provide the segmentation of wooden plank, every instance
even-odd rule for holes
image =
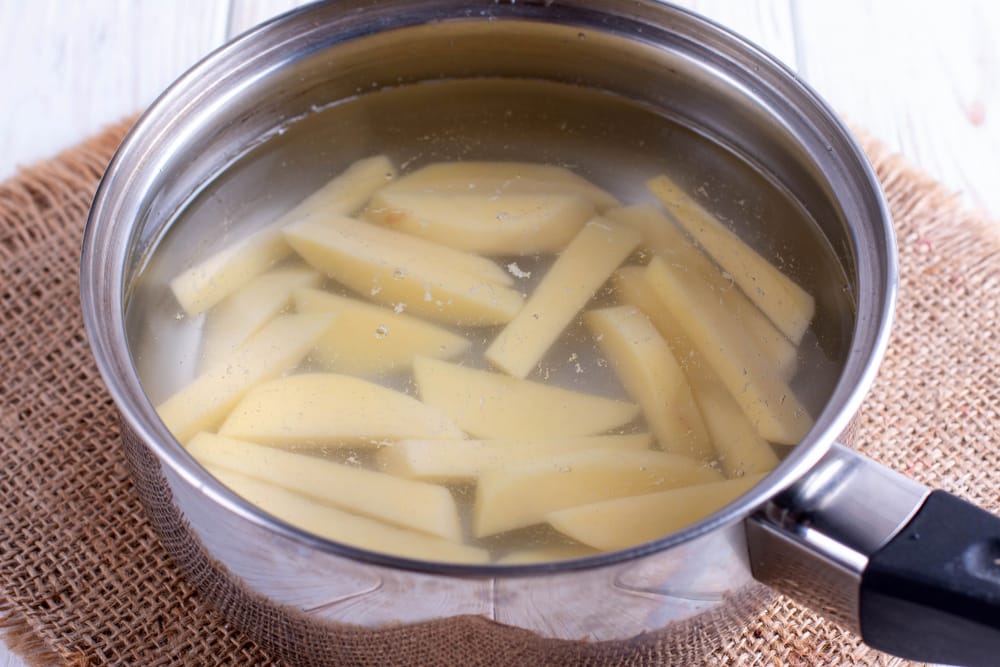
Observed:
[[[876,3],[860,0],[827,3],[793,0],[794,30],[798,36],[800,73],[846,118],[863,127],[918,164],[951,189],[963,192],[966,202],[989,211],[1000,220],[1000,162],[995,158],[1000,151],[1000,54],[996,47],[996,35],[1000,33],[1000,3],[963,1],[949,4],[946,10],[931,0]]]
[[[796,69],[797,61],[792,12],[790,0],[756,0],[740,2],[729,0],[680,0],[676,4],[700,14],[739,34],[763,49],[792,69]]]
[[[228,33],[229,38],[236,36],[265,21],[297,7],[307,4],[311,0],[231,0],[231,6]]]
[[[1,0],[0,5],[0,81],[4,81],[4,97],[0,113],[0,179],[12,174],[16,165],[41,159],[148,105],[175,78],[224,39],[229,9],[228,0],[174,0],[168,3],[151,0],[109,3],[105,0],[32,0]]]

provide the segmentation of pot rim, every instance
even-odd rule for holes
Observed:
[[[131,233],[133,221],[123,216],[122,193],[134,185],[142,169],[157,169],[157,160],[146,152],[149,138],[167,131],[183,132],[171,115],[180,106],[207,96],[221,69],[239,63],[242,68],[252,68],[256,59],[284,48],[290,39],[309,40],[308,32],[290,30],[333,4],[344,11],[369,5],[365,0],[350,0],[338,3],[317,3],[288,12],[227,43],[200,61],[163,93],[137,121],[120,146],[98,186],[84,233],[80,274],[82,310],[87,333],[99,369],[123,419],[160,460],[212,501],[259,525],[306,546],[355,560],[404,570],[463,577],[523,576],[604,567],[666,550],[745,519],[768,500],[797,481],[817,463],[851,421],[874,378],[888,343],[896,297],[897,261],[890,215],[876,176],[863,151],[830,107],[789,68],[743,37],[688,10],[652,0],[598,3],[594,0],[545,0],[544,7],[589,5],[607,13],[636,7],[676,29],[678,21],[697,27],[698,35],[753,66],[753,74],[795,96],[796,108],[827,131],[828,152],[834,144],[869,200],[870,224],[884,247],[873,249],[860,242],[853,227],[850,234],[857,263],[857,310],[850,351],[836,386],[809,435],[786,456],[775,470],[734,502],[681,531],[626,549],[572,560],[516,565],[477,565],[423,561],[369,551],[321,538],[269,515],[228,489],[202,468],[166,430],[143,391],[129,353],[125,328],[124,278],[128,244],[120,238]],[[491,21],[497,11],[505,18],[517,18],[518,8],[540,3],[485,4],[478,16],[467,16],[468,3],[426,0],[424,4],[454,8],[451,20]]]

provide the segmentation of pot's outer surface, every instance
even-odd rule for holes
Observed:
[[[435,0],[385,4],[353,0],[309,7],[271,22],[211,55],[166,92],[137,124],[109,168],[95,200],[85,239],[81,276],[84,313],[97,361],[121,412],[126,449],[141,497],[166,546],[199,589],[232,621],[285,656],[306,663],[331,658],[328,647],[359,640],[343,624],[372,627],[434,620],[416,633],[489,627],[493,637],[523,641],[523,632],[466,618],[482,617],[531,632],[557,655],[579,655],[582,640],[598,653],[641,634],[680,663],[692,661],[744,624],[771,594],[750,575],[743,519],[814,466],[846,427],[871,380],[886,343],[895,293],[895,253],[889,217],[866,159],[832,112],[779,63],[724,30],[685,12],[654,2],[600,2],[589,0],[474,4]],[[608,90],[643,101],[746,157],[789,192],[818,223],[846,272],[857,308],[849,355],[837,387],[811,433],[767,479],[734,504],[678,534],[630,550],[566,563],[500,567],[432,564],[373,554],[316,538],[265,515],[224,488],[194,462],[163,427],[142,390],[127,348],[124,309],[134,278],[176,212],[216,174],[283,123],[370,86],[485,75],[548,79]]]

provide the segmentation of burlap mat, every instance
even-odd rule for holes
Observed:
[[[182,580],[151,530],[132,487],[120,447],[115,412],[93,364],[80,319],[77,289],[78,254],[87,208],[104,167],[127,126],[121,125],[47,162],[25,170],[0,188],[0,495],[4,515],[0,525],[0,625],[8,644],[33,664],[232,665],[273,664],[262,648],[230,627]],[[901,296],[894,338],[876,384],[858,420],[862,450],[928,484],[947,489],[996,511],[1000,506],[1000,415],[996,414],[1000,390],[1000,228],[964,210],[935,183],[870,141],[865,143],[886,189],[897,227],[901,259]],[[781,597],[741,634],[712,654],[709,665],[905,665],[866,648],[853,637]],[[511,664],[503,655],[481,655],[476,664]]]

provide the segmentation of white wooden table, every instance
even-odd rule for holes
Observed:
[[[954,0],[944,3],[927,0],[838,0],[679,0],[678,4],[697,10],[751,39],[786,63],[854,124],[864,127],[962,196],[969,206],[983,208],[1000,221],[1000,49],[1000,4],[991,0]],[[304,2],[297,0],[0,0],[0,181],[14,174],[17,167],[45,158],[145,106],[181,72],[217,46],[255,24]],[[0,667],[22,665],[0,645]]]

